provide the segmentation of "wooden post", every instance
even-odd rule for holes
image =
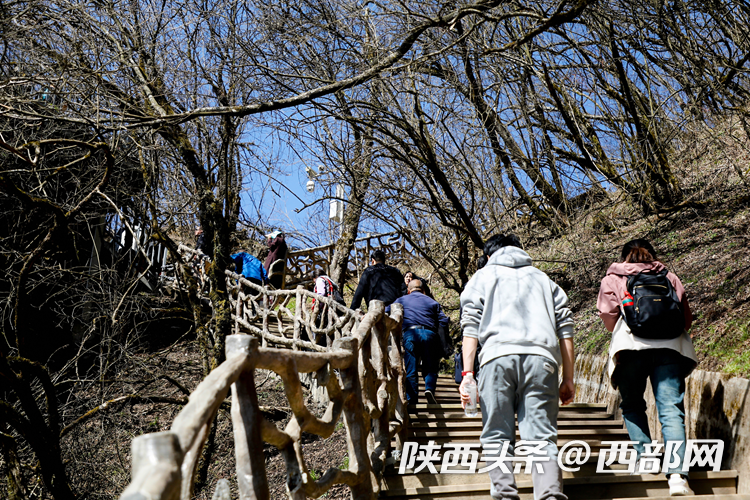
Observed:
[[[263,417],[259,408],[254,379],[254,368],[250,368],[242,373],[232,387],[232,398],[231,415],[233,426],[236,460],[236,467],[239,495],[240,500],[270,500],[261,435],[261,424]],[[226,359],[239,355],[249,355],[251,359],[257,355],[259,340],[255,337],[244,335],[233,335],[226,338]]]
[[[358,484],[351,486],[351,499],[356,500],[375,500],[376,496],[375,490],[378,485],[374,484],[371,465],[367,450],[367,437],[369,429],[365,422],[365,410],[362,400],[363,389],[360,384],[359,375],[359,363],[356,359],[348,368],[339,371],[343,385],[344,401],[343,415],[347,429],[347,442],[350,470],[358,475]],[[357,352],[359,346],[356,338],[348,337],[336,341],[333,348]]]
[[[215,417],[215,412],[201,427],[192,445],[188,450],[184,450],[184,455],[181,467],[182,485],[181,484],[180,500],[189,500],[193,498],[193,493],[194,479],[198,462],[212,424]]]
[[[390,333],[387,328],[385,320],[381,318],[373,327],[370,336],[371,346],[371,358],[375,373],[369,376],[376,379],[370,382],[375,385],[375,403],[380,413],[372,416],[370,437],[371,441],[369,450],[372,463],[373,471],[379,475],[383,473],[387,456],[389,451],[391,438],[389,420],[390,422],[390,398],[387,390],[388,374],[390,366],[387,349]]]
[[[217,483],[215,491],[212,500],[232,500],[231,495],[230,485],[228,479],[219,479]]]
[[[156,500],[177,500],[180,494],[181,482],[180,464],[183,458],[178,438],[176,434],[170,431],[141,435],[132,440],[132,481],[120,497],[120,500],[141,500],[145,498]]]
[[[396,436],[396,449],[401,451],[409,436],[409,417],[404,388],[406,383],[402,352],[402,335],[400,331],[391,332],[390,339],[389,359],[392,371],[392,375],[395,380],[395,393],[391,393],[391,397],[395,399],[395,413],[397,417],[402,423],[401,427]]]
[[[262,310],[262,325],[264,334],[269,331],[268,324],[269,304],[267,291],[264,286],[264,290],[261,292],[262,296],[263,309]],[[262,347],[267,347],[267,340],[264,335],[262,338]]]
[[[304,307],[302,290],[303,290],[302,286],[298,285],[296,289],[295,312],[293,330],[293,350],[299,350],[300,330],[302,326],[302,308]],[[314,339],[310,339],[310,340],[314,342]]]
[[[238,319],[244,319],[243,315],[244,313],[244,303],[243,305],[244,295],[241,289],[241,285],[238,285],[237,292],[236,315],[235,313],[236,318],[235,323],[235,334],[240,335],[240,325]]]

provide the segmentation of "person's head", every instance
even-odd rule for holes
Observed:
[[[501,248],[511,246],[521,248],[521,243],[517,236],[513,234],[504,235],[502,234],[497,234],[489,238],[484,245],[484,255],[488,258],[492,256],[495,252]]]
[[[203,234],[203,230],[202,230],[201,226],[197,226],[195,230],[195,235],[197,236]]]
[[[408,271],[404,273],[404,282],[408,285],[412,280],[414,275],[411,271]]]
[[[318,268],[314,271],[313,275],[316,279],[320,277],[325,275],[325,273],[323,269]]]
[[[629,263],[646,263],[655,261],[657,258],[656,253],[652,245],[647,240],[638,238],[627,242],[623,247],[621,254],[622,262]]]
[[[418,292],[422,292],[422,284],[421,280],[417,279],[412,279],[409,283],[407,287],[407,291],[409,294],[416,291]]]
[[[376,250],[372,252],[371,257],[373,264],[381,263],[384,264],[386,259],[385,257],[385,253],[381,250]]]
[[[485,255],[481,255],[477,260],[477,270],[481,269],[486,265],[488,261],[488,257]]]

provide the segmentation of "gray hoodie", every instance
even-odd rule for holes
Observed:
[[[569,338],[574,336],[572,314],[568,306],[568,298],[564,291],[544,273],[533,266],[530,256],[519,248],[510,246],[499,249],[490,258],[486,266],[472,277],[461,295],[461,324],[464,336],[478,338],[481,347],[480,366],[498,357],[513,354],[534,354],[544,356],[552,360],[559,366],[562,360],[558,339]]]

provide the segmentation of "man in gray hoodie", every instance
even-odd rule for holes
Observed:
[[[512,456],[515,443],[515,413],[518,415],[521,440],[543,443],[543,460],[533,462],[541,465],[541,473],[534,464],[531,472],[536,500],[551,499],[568,500],[562,491],[562,477],[557,460],[557,432],[558,396],[564,406],[573,401],[575,393],[574,381],[573,322],[566,293],[544,273],[533,266],[530,256],[520,248],[520,242],[515,235],[495,235],[487,241],[483,250],[489,259],[487,265],[472,277],[461,295],[461,324],[463,331],[463,359],[465,371],[459,390],[464,406],[469,399],[465,386],[473,380],[474,364],[477,343],[482,345],[479,362],[482,369],[478,384],[483,426],[480,440],[485,450],[501,449],[509,442],[508,456]],[[498,466],[490,471],[492,497],[497,499],[518,500],[519,496],[513,474],[513,462],[507,461],[507,472]],[[558,373],[562,366],[562,383],[558,386]]]

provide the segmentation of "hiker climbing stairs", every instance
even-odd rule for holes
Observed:
[[[622,420],[607,412],[606,404],[575,403],[561,408],[558,418],[558,448],[573,440],[584,441],[590,446],[591,454],[577,472],[563,472],[564,491],[570,499],[602,500],[609,499],[670,498],[667,480],[664,474],[629,475],[624,465],[615,464],[611,469],[622,469],[617,473],[596,473],[597,465],[602,447],[602,441],[628,441],[628,435]],[[482,427],[481,416],[466,417],[460,404],[456,384],[452,377],[440,374],[435,394],[436,404],[428,404],[424,397],[424,385],[420,382],[420,400],[410,409],[409,436],[407,440],[421,445],[433,440],[436,444],[455,443],[478,443]],[[398,461],[387,469],[380,497],[389,500],[427,500],[447,498],[458,499],[490,499],[490,482],[488,473],[441,473],[441,458],[433,462],[438,475],[425,470],[415,473],[411,468],[400,474]],[[730,500],[750,500],[750,495],[737,495],[738,472],[732,470],[719,471],[691,471],[689,483],[696,496],[681,497],[687,499],[705,499],[710,495],[713,499]],[[516,482],[521,500],[533,500],[531,474],[516,474]],[[477,469],[488,465],[480,459]]]
[[[133,440],[133,478],[120,499],[164,498],[190,500],[195,472],[207,432],[231,388],[233,421],[238,480],[241,498],[269,498],[265,474],[255,474],[266,466],[263,454],[251,453],[266,441],[286,455],[287,487],[293,498],[320,497],[336,484],[348,484],[354,500],[371,500],[379,487],[379,497],[390,500],[490,498],[490,481],[487,472],[451,473],[442,470],[442,453],[428,459],[430,468],[419,470],[426,460],[405,461],[403,471],[398,455],[407,456],[418,445],[473,444],[480,457],[479,440],[482,428],[481,417],[467,417],[462,410],[454,378],[440,375],[432,404],[426,400],[421,383],[417,403],[409,407],[403,397],[404,372],[399,337],[403,323],[403,307],[396,302],[386,314],[384,303],[372,300],[366,312],[354,311],[299,287],[294,290],[273,290],[253,284],[228,271],[227,282],[235,333],[227,338],[226,360],[197,387],[169,431],[142,435]],[[614,463],[607,472],[597,472],[600,457],[611,448],[607,443],[629,440],[622,421],[600,404],[576,403],[561,408],[558,417],[559,447],[574,441],[585,444],[589,451],[577,470],[563,472],[563,489],[571,500],[655,499],[669,497],[669,486],[664,474],[630,475],[624,465]],[[349,458],[347,470],[332,468],[317,479],[305,465],[301,442],[303,432],[327,438],[343,418],[346,427]],[[257,369],[273,371],[283,379],[295,423],[282,430],[264,417],[253,389]],[[750,495],[737,495],[738,473],[732,470],[716,471],[692,470],[689,484],[695,494],[685,500],[750,500]],[[302,390],[302,374],[326,389],[330,400],[324,417],[315,417],[307,407]],[[532,476],[523,471],[515,476],[521,500],[533,499]],[[477,469],[490,465],[480,458]]]

